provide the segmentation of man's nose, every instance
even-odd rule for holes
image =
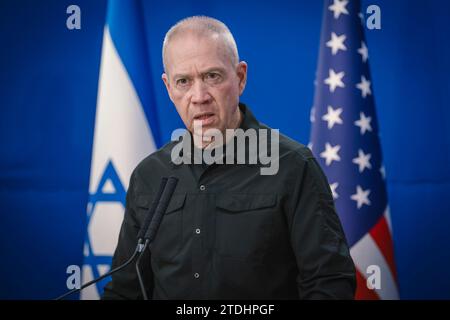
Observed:
[[[203,81],[199,80],[195,81],[191,89],[192,93],[191,102],[195,104],[203,104],[208,103],[211,97],[208,92],[208,87]]]

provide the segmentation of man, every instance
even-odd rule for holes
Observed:
[[[143,276],[148,296],[157,299],[353,299],[355,287],[355,270],[340,222],[335,212],[331,192],[326,178],[309,150],[302,145],[282,135],[272,137],[268,143],[277,143],[277,170],[271,174],[262,175],[262,163],[220,162],[210,164],[191,162],[176,163],[173,150],[179,145],[177,141],[169,143],[142,161],[133,172],[128,190],[126,211],[113,261],[113,267],[120,265],[130,257],[135,249],[138,231],[155,196],[162,177],[175,176],[180,179],[154,241],[142,260]],[[193,150],[200,151],[200,155],[213,150],[218,154],[224,147],[228,153],[247,146],[246,160],[249,156],[251,140],[227,149],[234,137],[225,139],[219,144],[216,135],[207,135],[208,130],[226,135],[227,130],[242,129],[241,131],[269,129],[256,120],[249,108],[238,102],[247,81],[247,64],[239,60],[236,44],[228,28],[216,19],[196,16],[182,20],[170,29],[166,35],[163,46],[164,73],[162,77],[170,97],[189,132],[184,138],[194,137]],[[105,288],[103,299],[142,299],[134,264],[112,276],[112,280]],[[194,159],[192,150],[186,149],[179,154],[186,160]]]

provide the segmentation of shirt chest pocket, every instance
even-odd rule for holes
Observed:
[[[268,254],[270,243],[272,236],[273,221],[276,209],[276,195],[272,194],[260,194],[256,195],[244,194],[224,194],[216,196],[216,232],[215,247],[216,251],[220,256],[224,257],[240,259],[261,258]]]
[[[166,261],[172,261],[179,252],[181,247],[182,235],[182,217],[186,194],[174,194],[164,215],[153,242],[149,246],[153,259],[163,262]],[[143,195],[138,197],[137,202],[137,209],[138,217],[140,217],[141,223],[145,218],[154,199],[154,195]]]

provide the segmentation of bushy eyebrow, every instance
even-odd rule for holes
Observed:
[[[190,78],[190,76],[186,74],[176,74],[173,76],[173,79]]]
[[[213,67],[208,69],[203,72],[202,73],[202,74],[213,73],[215,72],[223,74],[225,73],[225,69],[218,67]]]
[[[225,73],[225,69],[223,68],[217,67],[213,67],[211,68],[204,70],[206,71],[201,72],[201,75],[204,75],[208,73],[212,73],[215,72],[223,74]],[[190,75],[181,73],[180,74],[176,74],[173,76],[173,80],[174,79],[188,78],[188,79],[192,78]]]

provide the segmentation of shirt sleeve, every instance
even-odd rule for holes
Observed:
[[[112,268],[116,268],[128,260],[135,251],[137,243],[137,237],[140,227],[139,223],[136,218],[135,207],[135,190],[136,186],[135,182],[136,176],[135,171],[130,180],[130,184],[126,198],[126,207],[124,217],[119,235],[118,242],[112,261]],[[112,275],[112,280],[105,286],[102,300],[123,300],[127,299],[134,300],[143,299],[135,267],[136,259],[126,267]],[[148,297],[151,298],[153,291],[153,276],[150,265],[150,254],[148,249],[144,253],[140,262],[140,268]]]
[[[316,159],[312,155],[303,159],[300,173],[295,179],[288,219],[290,226],[290,237],[296,258],[299,271],[297,278],[298,291],[300,299],[354,299],[356,284],[355,266],[349,252],[348,246],[342,226],[334,206],[334,202],[328,182]]]

